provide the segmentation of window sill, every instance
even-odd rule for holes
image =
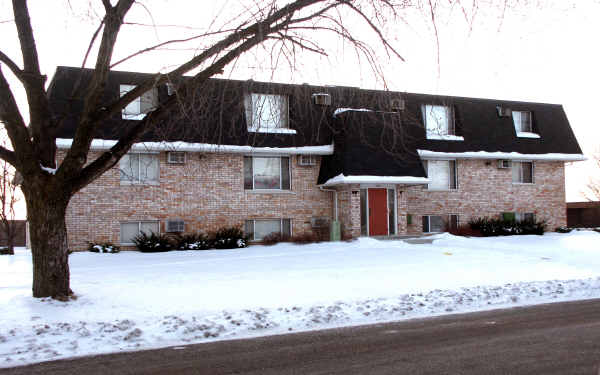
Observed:
[[[248,132],[264,133],[285,134],[296,134],[296,130],[295,129],[285,128],[248,128]]]
[[[535,183],[531,183],[519,182],[512,182],[513,185],[531,185],[529,186],[535,185]]]
[[[427,140],[436,140],[455,141],[464,141],[464,137],[455,135],[451,135],[433,134],[427,134],[426,137]]]
[[[427,188],[426,191],[435,192],[456,192],[459,190],[457,189],[431,189]]]
[[[246,188],[245,192],[248,193],[267,194],[295,194],[293,195],[297,194],[291,190],[284,190],[264,189],[255,189],[251,190]]]

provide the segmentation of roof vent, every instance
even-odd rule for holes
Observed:
[[[507,169],[511,168],[511,161],[509,160],[498,160],[498,169]]]
[[[327,106],[331,105],[332,102],[331,97],[328,93],[314,93],[316,94],[312,94],[312,96],[313,100],[316,105]]]
[[[400,98],[392,98],[390,102],[390,106],[393,111],[401,111],[405,109],[405,103],[404,99]]]
[[[511,117],[512,115],[512,110],[509,108],[498,106],[497,105],[498,116],[501,117]]]

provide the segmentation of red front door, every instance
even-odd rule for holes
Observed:
[[[388,225],[387,221],[388,217],[387,202],[387,189],[368,189],[369,222],[369,236],[384,235],[388,235]]]

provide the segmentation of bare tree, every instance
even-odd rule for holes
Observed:
[[[91,79],[85,83],[83,109],[77,120],[76,132],[71,147],[59,166],[55,162],[57,150],[55,133],[60,123],[49,103],[45,86],[46,76],[42,74],[32,25],[26,0],[12,0],[13,14],[21,49],[22,67],[0,50],[0,119],[4,124],[13,148],[0,147],[0,158],[9,163],[23,176],[22,189],[27,206],[33,261],[33,297],[67,298],[71,295],[65,217],[67,205],[74,194],[114,166],[143,133],[165,119],[199,86],[205,83],[250,50],[260,45],[268,45],[274,51],[279,51],[288,59],[293,59],[296,52],[302,50],[322,54],[327,52],[310,36],[325,33],[331,33],[352,43],[357,52],[366,58],[376,72],[380,72],[372,44],[362,41],[361,36],[353,35],[354,25],[345,25],[345,17],[350,14],[361,20],[388,54],[401,58],[383,34],[381,26],[386,22],[393,22],[398,10],[404,7],[406,3],[387,0],[310,0],[250,2],[250,7],[229,26],[196,37],[208,40],[207,44],[193,57],[166,73],[157,73],[121,97],[108,104],[102,102],[109,71],[114,66],[113,54],[119,33],[135,0],[101,1],[104,15],[90,42],[86,59],[91,51],[96,51],[96,57]],[[170,81],[177,81],[183,74],[193,72],[193,78],[184,80],[176,95],[162,103],[144,118],[121,134],[116,145],[93,160],[87,161],[93,135],[110,118],[119,114],[130,103],[152,88]],[[27,97],[29,116],[29,125],[23,118],[2,68],[7,67],[23,86]],[[151,46],[133,54],[129,58],[158,47]]]
[[[16,215],[15,206],[19,200],[18,187],[14,167],[4,160],[0,160],[0,170],[2,174],[0,182],[0,222],[1,230],[6,241],[7,249],[9,254],[14,255],[14,242],[17,232],[17,226],[15,220]]]
[[[589,177],[589,180],[586,186],[587,187],[587,191],[583,193],[586,199],[590,201],[600,201],[600,177],[597,175],[600,174],[600,148],[593,156],[593,161],[595,165],[595,169],[596,173],[595,175]]]

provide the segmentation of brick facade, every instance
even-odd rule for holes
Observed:
[[[120,242],[120,223],[130,221],[160,221],[161,232],[165,230],[166,219],[184,219],[186,232],[202,231],[209,232],[223,226],[242,225],[246,219],[291,218],[292,234],[298,234],[311,231],[311,217],[333,217],[333,193],[319,190],[316,184],[321,160],[315,166],[299,166],[297,156],[290,157],[292,189],[276,193],[244,190],[243,171],[243,155],[218,153],[188,153],[186,163],[181,165],[167,163],[167,154],[163,151],[159,156],[159,185],[121,185],[118,168],[114,168],[74,196],[69,206],[67,220],[70,248],[74,250],[86,249],[88,241],[101,241]],[[513,184],[510,169],[498,169],[494,160],[457,160],[458,189],[449,191],[429,191],[423,186],[396,186],[397,234],[421,234],[422,215],[442,215],[457,214],[461,224],[465,224],[472,218],[485,216],[496,217],[503,212],[534,212],[538,219],[547,221],[549,230],[566,224],[564,162],[535,162],[534,184]],[[360,189],[365,186],[347,185],[338,188],[338,217],[341,223],[343,238],[357,237],[361,235]],[[413,222],[408,224],[409,214]]]
[[[186,163],[181,165],[167,163],[167,154],[163,151],[159,156],[159,185],[121,185],[118,167],[114,168],[72,197],[67,214],[67,224],[70,248],[74,250],[86,249],[88,241],[101,241],[120,242],[120,223],[130,221],[160,221],[161,232],[165,230],[166,219],[184,219],[186,232],[211,232],[223,226],[241,226],[246,219],[291,218],[293,235],[311,231],[311,216],[332,217],[332,193],[320,191],[316,185],[320,165],[299,166],[296,156],[290,157],[291,173],[291,190],[274,193],[244,190],[243,171],[243,155],[237,154],[203,153],[187,153]],[[98,155],[92,154],[90,159]]]

